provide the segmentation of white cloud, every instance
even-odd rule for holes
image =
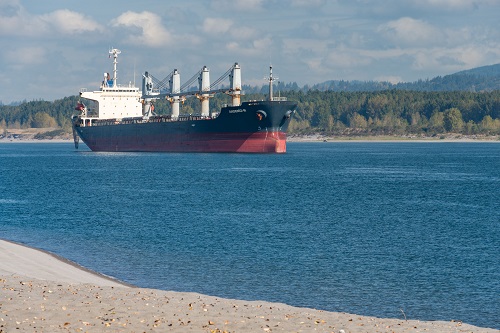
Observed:
[[[38,36],[44,33],[47,29],[46,24],[38,18],[32,16],[20,5],[18,1],[2,1],[0,4],[0,35],[11,36]]]
[[[471,68],[479,66],[485,61],[485,51],[489,51],[487,50],[478,48],[477,45],[466,45],[450,49],[444,48],[420,49],[413,54],[414,60],[412,67],[417,70],[449,72],[458,71],[465,68]]]
[[[8,36],[19,36],[34,37],[45,36],[50,37],[60,33],[69,35],[78,34],[91,31],[100,31],[104,28],[95,21],[79,13],[65,9],[55,11],[47,14],[39,15],[32,15],[21,6],[18,1],[2,1],[0,4],[0,18],[0,34]]]
[[[372,59],[360,53],[357,53],[356,50],[344,48],[340,48],[331,51],[328,55],[326,59],[326,64],[330,67],[353,68],[368,65],[372,63]]]
[[[413,46],[420,45],[427,45],[438,44],[442,42],[442,35],[441,31],[433,26],[421,20],[417,20],[409,17],[404,17],[397,20],[389,22],[378,27],[377,31],[383,34],[387,38],[398,45],[409,45]]]
[[[258,34],[256,30],[252,28],[248,27],[240,26],[231,31],[232,36],[240,40],[245,40],[254,38]]]
[[[324,0],[291,0],[291,5],[294,7],[308,7],[315,8],[324,5],[326,1]]]
[[[329,47],[328,42],[311,39],[288,38],[283,40],[283,53],[294,56],[301,54],[308,54],[314,56],[325,54],[328,50]]]
[[[254,28],[249,27],[240,25],[236,26],[234,21],[230,19],[218,18],[206,18],[203,22],[200,30],[211,38],[224,40],[233,39],[240,41],[246,41],[255,39],[259,34]]]
[[[421,4],[425,4],[430,5],[435,7],[439,7],[449,9],[462,9],[475,8],[480,5],[491,5],[498,4],[498,0],[427,0],[421,1],[423,0],[417,0]]]
[[[135,28],[130,30],[129,35],[126,39],[129,43],[140,45],[145,45],[153,47],[160,47],[171,43],[173,39],[170,33],[163,26],[161,22],[161,17],[156,14],[146,11],[139,13],[129,11],[124,13],[112,21],[112,26],[117,27],[124,27]]]
[[[269,58],[271,48],[272,44],[272,38],[268,36],[262,38],[244,42],[238,41],[232,41],[225,44],[225,49],[233,55],[242,56],[246,58],[250,58],[254,57],[259,58],[263,56],[267,59]]]
[[[17,49],[10,49],[4,52],[4,60],[8,63],[17,67],[27,65],[35,65],[44,63],[46,61],[45,57],[46,53],[45,49],[41,47],[24,47]]]
[[[269,51],[273,45],[272,38],[270,37],[263,37],[265,38],[258,39],[253,41],[253,45],[254,49],[260,51],[265,52],[269,52]]]
[[[375,81],[388,82],[393,83],[391,84],[396,84],[403,81],[402,80],[401,77],[397,76],[379,76],[375,78]]]
[[[202,28],[205,33],[210,34],[215,34],[215,35],[227,33],[230,29],[233,24],[233,21],[229,19],[217,18],[206,18],[203,23],[203,27]]]
[[[65,9],[62,9],[39,17],[48,26],[52,26],[57,31],[66,34],[77,34],[92,31],[102,31],[103,27],[99,24],[91,19],[86,17],[82,14]]]
[[[230,42],[226,44],[226,49],[230,51],[239,51],[241,48],[240,44],[236,42]]]
[[[324,39],[325,38],[329,38],[332,34],[332,28],[330,25],[326,24],[323,22],[311,22],[306,28],[313,36]]]
[[[262,10],[262,7],[264,0],[217,0],[213,1],[212,6],[215,10],[221,10],[228,9],[232,10],[241,11],[252,10],[250,11]]]

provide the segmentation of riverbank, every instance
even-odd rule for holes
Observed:
[[[286,138],[288,142],[500,142],[500,136],[472,135],[448,134],[437,136],[426,137],[424,136],[390,136],[386,135],[372,136],[332,136],[315,134],[313,135],[290,135]]]
[[[11,143],[22,142],[63,142],[73,140],[73,136],[69,133],[65,133],[62,129],[58,128],[29,128],[25,129],[8,129],[6,133],[0,133],[0,143],[8,142],[6,143],[13,142]]]
[[[234,300],[192,293],[136,288],[86,270],[70,262],[35,249],[0,240],[0,332],[60,332],[64,331],[85,332],[188,332],[334,332],[338,333],[375,332],[467,332],[479,333],[500,331],[472,326],[458,321],[429,321],[405,320],[403,311],[400,319],[385,319],[288,306],[284,304],[259,301]]]

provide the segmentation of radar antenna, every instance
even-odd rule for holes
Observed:
[[[120,55],[121,51],[119,50],[114,48],[110,50],[109,51],[110,58],[112,54],[114,59],[113,63],[114,67],[113,68],[113,88],[116,88],[117,84],[117,58],[119,53]]]

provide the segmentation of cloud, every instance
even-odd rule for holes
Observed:
[[[450,73],[469,68],[477,67],[488,63],[489,59],[494,59],[500,57],[500,44],[488,46],[471,43],[467,43],[453,47],[442,46],[428,47],[402,48],[397,48],[381,50],[352,50],[373,62],[379,64],[386,64],[384,68],[388,71],[390,66],[396,66],[398,72],[398,76],[405,71],[400,68],[407,64],[406,67],[417,73]],[[385,75],[379,75],[377,79]],[[419,74],[418,77],[423,78]]]
[[[17,15],[17,14],[22,7],[21,6],[19,1],[17,0],[0,0],[0,9],[1,17],[9,17]]]
[[[404,17],[397,20],[391,21],[378,27],[377,31],[393,42],[398,45],[409,45],[413,46],[438,44],[442,42],[442,34],[440,30],[421,20],[417,20],[409,17]]]
[[[268,36],[269,37],[266,37],[259,39],[253,41],[253,45],[254,49],[260,51],[264,52],[268,52],[272,48],[273,44],[272,38]]]
[[[223,34],[228,32],[233,24],[233,21],[229,19],[215,18],[206,18],[203,23],[203,24],[202,28],[205,33],[210,34]]]
[[[64,34],[76,34],[88,32],[93,31],[102,31],[104,30],[102,26],[96,22],[89,18],[87,18],[82,14],[65,9],[62,9],[39,17],[48,26],[55,28],[55,30]]]
[[[374,79],[376,81],[385,82],[389,82],[393,84],[398,84],[396,83],[402,82],[402,81],[401,77],[397,76],[379,76]]]
[[[414,60],[412,66],[413,69],[420,70],[426,70],[450,72],[460,70],[464,68],[472,68],[481,65],[485,60],[485,52],[493,50],[481,49],[474,45],[466,45],[450,49],[448,48],[419,49],[413,54]]]
[[[243,26],[239,26],[238,28],[233,30],[232,32],[232,36],[235,37],[240,40],[246,40],[255,38],[255,36],[259,34],[257,32],[255,29],[248,27]]]
[[[63,34],[70,35],[79,34],[91,31],[102,31],[103,27],[91,19],[79,13],[65,9],[55,11],[51,13],[40,15],[33,15],[28,12],[20,5],[18,1],[0,1],[0,34],[8,36],[15,36],[36,37],[45,36],[50,38],[58,34]]]
[[[326,0],[291,0],[291,6],[294,7],[307,7],[316,8],[325,4],[326,2]]]
[[[230,42],[226,44],[226,49],[230,51],[236,52],[240,50],[241,48],[240,44],[237,42]]]
[[[352,68],[369,65],[371,64],[373,59],[355,51],[356,50],[345,48],[338,48],[340,49],[333,50],[329,53],[326,59],[328,64],[332,64],[330,66],[345,68]]]
[[[124,13],[112,21],[111,23],[113,27],[126,27],[131,28],[129,32],[129,36],[126,38],[129,43],[154,47],[159,47],[164,46],[173,42],[173,38],[169,31],[164,28],[161,22],[161,17],[156,14],[146,11],[139,13],[129,11]]]
[[[423,4],[432,5],[430,6],[454,10],[459,9],[465,9],[476,8],[481,5],[491,5],[497,3],[498,5],[498,0],[427,0],[421,1],[423,0],[418,0],[419,3]]]
[[[319,55],[324,54],[328,51],[329,47],[328,42],[305,38],[288,38],[283,40],[283,51],[285,55],[289,55],[293,57],[304,55],[308,55],[315,56]]]
[[[258,34],[255,29],[245,26],[235,26],[234,21],[230,19],[218,18],[206,18],[203,22],[201,29],[203,32],[213,38],[228,40],[230,37],[238,40],[238,41],[254,39]]]
[[[253,11],[257,11],[262,10],[262,6],[265,0],[214,0],[212,4],[213,9],[218,11],[222,9],[222,10],[226,10],[246,11],[250,10]]]
[[[0,35],[11,36],[38,36],[47,31],[47,27],[45,23],[38,18],[32,16],[20,5],[18,1],[0,1]]]
[[[25,65],[35,65],[44,63],[46,61],[45,57],[46,53],[45,49],[41,47],[24,47],[17,49],[10,49],[4,52],[4,60],[8,63],[14,65],[14,67],[21,67]]]
[[[269,56],[271,48],[273,42],[271,37],[266,36],[261,38],[247,41],[244,42],[240,41],[230,41],[225,44],[225,50],[229,52],[234,56],[235,55],[242,56],[246,58],[258,58],[263,56],[267,59]]]

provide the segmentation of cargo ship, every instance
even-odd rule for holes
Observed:
[[[272,65],[268,79],[269,85],[269,94],[267,100],[242,102],[241,67],[236,63],[219,79],[210,85],[209,69],[205,66],[181,87],[179,71],[175,70],[164,79],[160,81],[146,71],[142,76],[142,90],[133,84],[121,85],[117,84],[117,58],[121,51],[113,48],[109,53],[113,58],[113,78],[106,72],[99,90],[93,91],[81,89],[79,102],[75,109],[80,113],[72,117],[73,135],[76,149],[80,138],[92,151],[113,152],[211,152],[244,153],[286,153],[286,132],[297,105],[283,97],[273,97],[273,81],[277,79],[272,75]],[[187,97],[196,97],[201,101],[201,112],[197,114],[180,114],[180,105]],[[209,99],[217,93],[224,93],[231,96],[231,105],[224,106],[217,112],[212,112],[209,108]],[[160,99],[168,100],[171,105],[170,115],[158,115],[155,111],[155,101]],[[228,89],[215,89],[215,87],[228,77],[230,82]],[[193,90],[190,85],[198,78],[198,88]]]

